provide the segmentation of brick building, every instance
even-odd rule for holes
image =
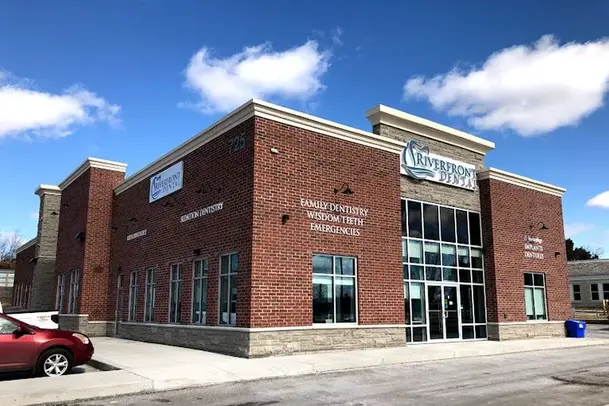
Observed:
[[[60,184],[61,200],[57,240],[54,292],[62,326],[81,329],[93,335],[109,335],[190,347],[249,357],[313,350],[394,346],[423,341],[504,339],[564,335],[563,321],[571,316],[561,201],[564,189],[485,166],[484,156],[496,146],[490,141],[380,105],[367,112],[373,132],[363,131],[264,102],[250,101],[148,166],[125,178],[126,164],[89,158]]]

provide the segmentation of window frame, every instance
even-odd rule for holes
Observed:
[[[217,322],[218,326],[233,327],[237,326],[237,306],[239,298],[238,294],[235,305],[235,319],[234,323],[231,323],[231,304],[232,300],[231,295],[231,277],[235,277],[235,287],[238,291],[238,279],[240,263],[239,254],[237,251],[233,251],[220,255],[218,265],[218,318]],[[228,281],[227,288],[228,322],[223,324],[222,319],[222,276],[226,276]],[[222,274],[222,257],[228,257],[228,271],[226,274]],[[233,256],[236,256],[237,260],[237,271],[232,273]]]
[[[150,323],[154,322],[155,311],[156,293],[156,279],[157,267],[150,267],[145,269],[145,295],[144,322]],[[148,297],[150,292],[151,290],[150,301]],[[150,303],[152,305],[149,310]],[[148,278],[150,274],[152,277]]]
[[[56,292],[56,300],[55,307],[59,314],[62,314],[63,310],[63,303],[65,299],[65,273],[59,273],[57,277]]]
[[[129,296],[128,311],[128,321],[131,322],[137,321],[137,315],[138,293],[138,271],[135,270],[130,272]]]
[[[590,297],[591,301],[597,302],[601,301],[601,292],[602,288],[601,286],[600,288],[598,283],[591,283],[590,286]],[[596,292],[593,289],[593,287],[596,287]],[[594,294],[596,293],[596,299],[594,298]]]
[[[523,273],[523,291],[525,298],[525,317],[527,318],[527,322],[547,322],[550,320],[548,310],[547,289],[546,274],[542,272],[527,272],[529,271]],[[541,319],[537,318],[537,310],[535,306],[535,290],[543,290],[544,306],[544,310],[545,318]],[[535,319],[529,319],[526,310],[526,289],[533,289],[533,310]],[[543,285],[539,286],[535,284],[535,275],[541,275],[543,279]],[[526,274],[530,274],[532,279],[532,285],[527,285],[524,281]]]
[[[169,292],[168,315],[168,323],[173,324],[181,324],[182,313],[181,309],[182,305],[183,287],[183,267],[182,263],[177,262],[170,264],[169,269]],[[178,302],[176,303],[176,307],[172,313],[173,298],[174,300],[173,293],[174,284],[178,285],[177,286],[177,292],[179,295]],[[174,266],[178,272],[178,278],[174,280]]]
[[[581,292],[581,284],[577,283],[579,284],[571,284],[571,297],[572,301],[576,302],[580,302],[582,301]],[[579,300],[577,297],[576,299],[576,294],[579,295]],[[575,287],[577,287],[577,292],[575,291]]]
[[[192,261],[192,281],[191,308],[190,315],[192,324],[203,325],[207,325],[207,318],[209,299],[208,295],[209,285],[209,260],[205,257],[197,258]],[[203,281],[206,281],[205,288],[205,301],[206,305],[205,314],[205,318],[203,321],[202,312],[202,296],[200,297],[199,317],[199,321],[195,321],[195,285],[198,281],[201,285],[201,294],[203,294]],[[201,276],[195,277],[196,263],[201,262],[202,271]],[[203,269],[207,270],[203,275]],[[205,267],[202,267],[204,263]]]
[[[76,314],[78,302],[78,298],[80,297],[80,269],[74,269],[70,271],[70,286],[69,293],[68,314]]]
[[[402,196],[400,198],[406,210],[404,221],[408,224],[412,221],[408,212],[409,202],[420,204],[421,230],[422,237],[412,237],[409,228],[401,233],[403,247],[406,240],[407,253],[406,261],[402,260],[402,268],[407,267],[407,274],[404,270],[404,289],[408,289],[409,298],[408,302],[410,314],[412,318],[411,285],[422,283],[424,287],[426,317],[428,317],[427,288],[430,284],[440,284],[446,286],[456,286],[460,296],[462,286],[468,286],[470,291],[472,304],[472,322],[465,323],[461,319],[461,313],[459,317],[461,330],[460,335],[462,341],[473,341],[488,340],[488,303],[486,293],[486,279],[484,237],[482,229],[482,215],[480,211],[460,207],[414,199]],[[438,206],[440,235],[438,241],[425,239],[425,224],[423,210],[423,204]],[[445,241],[442,234],[442,208],[451,209],[453,216],[455,241]],[[426,243],[440,243],[440,265],[427,264],[424,249]],[[414,329],[424,328],[425,342],[430,342],[428,335],[430,321],[427,319],[425,324],[415,324],[406,320],[407,339],[408,343],[417,343],[417,340],[410,340],[414,335]],[[481,245],[475,245],[471,243],[470,213],[475,213],[477,217]],[[456,265],[452,266],[445,265],[442,253],[443,246],[455,248]],[[476,321],[476,313],[479,307],[477,297],[474,293],[476,287],[482,287],[484,303],[483,311],[484,321]],[[411,262],[411,242],[421,246],[422,257],[420,263]],[[459,238],[459,226],[458,215],[459,211],[463,213],[464,229],[467,235],[467,243],[463,243]],[[436,268],[441,274],[441,280],[431,280],[427,278],[427,268]],[[473,267],[472,252],[480,250],[481,267]],[[419,279],[413,278],[412,271],[413,266],[423,270],[423,276]],[[464,338],[463,331],[464,326],[474,330],[474,338]],[[456,280],[447,278],[445,270],[456,272]],[[477,327],[483,328],[487,333],[478,338]],[[466,263],[461,261],[464,257],[460,255],[464,249],[466,253]]]
[[[333,310],[333,319],[332,323],[316,323],[312,321],[312,325],[316,327],[325,326],[329,328],[339,326],[355,326],[359,325],[359,309],[358,286],[358,257],[353,255],[331,254],[319,252],[312,252],[311,261],[315,256],[332,257],[332,273],[329,274],[315,273],[311,262],[311,290],[313,287],[313,279],[314,275],[332,278]],[[337,322],[336,311],[336,278],[352,278],[354,282],[354,289],[355,303],[354,307],[355,313],[355,322]],[[348,275],[336,274],[336,259],[339,258],[354,259],[354,275]],[[313,306],[313,300],[310,305]],[[313,311],[312,306],[311,309]]]

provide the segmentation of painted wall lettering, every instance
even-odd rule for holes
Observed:
[[[306,209],[306,215],[311,221],[309,230],[313,231],[352,236],[361,236],[361,231],[360,227],[363,227],[365,219],[368,215],[369,209],[358,207],[308,199],[300,199],[300,206]],[[332,224],[321,224],[317,222],[334,223]]]

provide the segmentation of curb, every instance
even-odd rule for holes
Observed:
[[[121,368],[119,368],[110,364],[95,359],[91,359],[87,364],[94,368],[95,368],[101,371],[114,371],[121,370]]]

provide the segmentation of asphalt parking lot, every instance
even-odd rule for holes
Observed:
[[[32,377],[32,375],[24,372],[18,373],[0,373],[0,382],[5,381],[10,381],[15,380],[26,379]],[[80,374],[87,373],[102,372],[88,365],[84,365],[73,368],[70,374]],[[48,379],[53,379],[52,377]]]
[[[609,324],[587,324],[586,333],[585,331],[586,337],[597,338],[609,338]]]

